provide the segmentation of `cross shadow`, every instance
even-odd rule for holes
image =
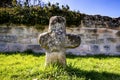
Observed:
[[[81,69],[70,66],[67,66],[66,69],[67,73],[71,76],[74,75],[78,78],[85,78],[85,80],[120,80],[120,74],[117,74],[105,72],[101,72],[93,71],[94,70],[90,71],[80,70]]]

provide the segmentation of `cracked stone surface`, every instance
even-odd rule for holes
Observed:
[[[66,30],[65,25],[66,21],[64,17],[58,16],[54,16],[50,18],[49,27],[48,32],[45,32],[39,35],[39,42],[40,46],[46,50],[46,60],[45,65],[51,64],[53,63],[57,63],[61,64],[65,66],[66,65],[66,61],[65,50],[68,48],[75,48],[79,46],[81,42],[81,38],[77,35],[70,34],[66,34]]]

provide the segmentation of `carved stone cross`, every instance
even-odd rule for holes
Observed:
[[[66,30],[65,25],[66,21],[64,17],[58,16],[54,16],[50,18],[49,27],[48,32],[43,33],[39,35],[39,40],[40,46],[46,50],[46,61],[45,65],[54,64],[54,63],[58,63],[64,66],[66,65],[66,59],[65,50],[68,48],[74,48],[79,46],[81,42],[81,38],[79,36],[71,34],[66,34]]]

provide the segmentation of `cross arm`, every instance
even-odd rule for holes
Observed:
[[[65,47],[68,48],[75,48],[79,46],[81,42],[81,40],[80,36],[71,34],[66,34],[66,42]]]
[[[47,49],[48,49],[48,42],[49,36],[50,38],[49,32],[45,32],[45,33],[40,34],[38,38],[38,41],[41,47]]]

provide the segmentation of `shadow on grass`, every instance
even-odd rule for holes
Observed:
[[[45,56],[45,53],[35,53],[31,51],[26,51],[24,52],[0,52],[0,54],[8,55],[12,55],[19,54],[24,56],[25,55],[32,55],[36,57],[43,56]]]
[[[66,70],[69,75],[72,76],[74,75],[79,78],[85,78],[85,80],[120,80],[120,74],[116,74],[112,73],[104,72],[90,71],[87,71],[81,70],[78,68],[73,67],[71,66],[67,66]]]
[[[70,54],[68,55],[69,54],[65,55],[68,57],[66,58],[72,58],[70,59],[79,58],[96,58],[100,59],[107,58],[120,58],[120,55],[106,55],[102,54],[92,55],[80,56],[81,55],[78,56]]]
[[[76,58],[96,58],[100,59],[107,58],[120,58],[120,55],[106,55],[102,54],[94,55],[90,55],[82,56],[80,55],[76,56],[78,55],[67,54],[66,57],[69,58],[73,59]],[[0,54],[11,55],[15,54],[28,55],[32,55],[36,57],[43,56],[45,56],[45,53],[34,53],[33,51],[29,50],[22,52],[1,52]]]

